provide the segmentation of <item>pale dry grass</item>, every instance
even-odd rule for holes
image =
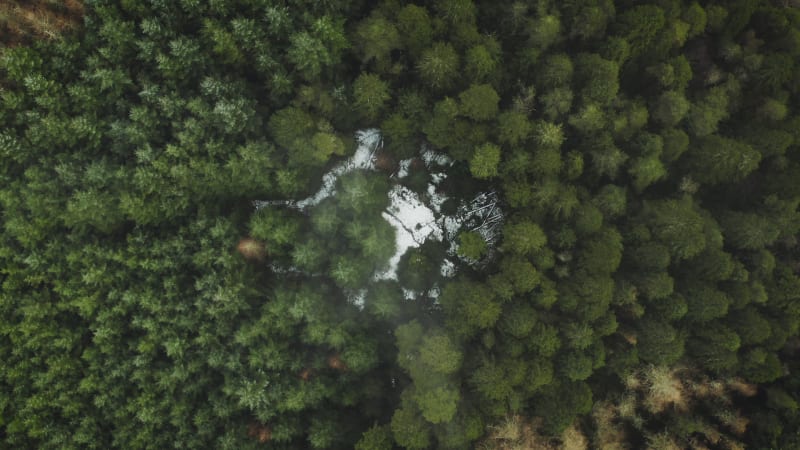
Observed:
[[[703,430],[703,433],[710,443],[717,445],[722,438],[722,433],[718,430],[712,426],[706,425]]]
[[[733,440],[729,438],[725,438],[721,443],[721,447],[726,450],[746,450],[747,447],[742,443],[738,441]]]
[[[628,393],[623,396],[618,403],[617,409],[619,416],[625,419],[631,419],[637,416],[637,411],[638,401],[634,393]]]
[[[489,435],[475,446],[480,450],[558,450],[559,447],[554,445],[549,438],[542,436],[539,431],[542,424],[542,418],[526,419],[517,415],[513,415],[505,418],[500,424],[489,427]]]
[[[758,386],[754,384],[746,382],[740,379],[735,379],[728,382],[728,388],[737,393],[741,395],[746,397],[750,397],[755,396],[758,392]]]
[[[710,398],[717,399],[722,402],[729,403],[729,400],[727,396],[727,388],[726,384],[718,380],[712,380],[704,379],[697,382],[691,383],[690,388],[695,397],[702,398]]]
[[[623,382],[628,390],[633,391],[639,390],[641,388],[642,384],[640,377],[638,372],[632,372],[626,376]]]
[[[520,439],[522,432],[522,421],[519,415],[514,415],[509,417],[500,425],[492,427],[493,431],[491,437],[496,440],[511,441],[515,441]]]
[[[665,433],[661,433],[657,434],[651,434],[646,437],[647,446],[647,450],[682,450],[682,448],[674,441],[673,437]]]
[[[612,402],[604,401],[596,404],[593,409],[592,416],[596,430],[592,440],[593,447],[602,450],[626,450],[628,447],[626,443],[627,437],[623,427],[615,422],[618,416],[616,407]]]
[[[689,448],[692,450],[711,450],[711,449],[701,442],[700,442],[696,440],[691,440],[688,444]]]
[[[733,434],[737,436],[742,436],[746,431],[750,421],[748,418],[741,416],[740,411],[732,411],[727,409],[715,414],[715,417],[725,426],[730,429]]]
[[[637,334],[633,331],[624,331],[620,333],[625,340],[630,344],[632,345],[636,345],[638,341]]]
[[[562,441],[561,450],[587,450],[589,447],[589,443],[586,437],[576,424],[574,423],[562,433],[561,440]]]
[[[674,407],[680,411],[684,411],[688,410],[689,404],[683,385],[678,377],[679,369],[675,369],[653,366],[651,366],[644,371],[643,376],[647,391],[644,403],[645,408],[652,413],[659,413],[664,411],[669,407]]]
[[[732,394],[737,393],[746,396],[757,395],[758,387],[738,379],[714,379],[700,372],[684,367],[662,367],[650,365],[640,368],[622,379],[626,391],[614,401],[602,401],[595,404],[591,414],[594,425],[593,434],[589,436],[592,449],[607,450],[626,450],[630,448],[626,434],[629,426],[643,432],[647,443],[646,448],[654,450],[673,450],[691,448],[700,450],[709,447],[719,450],[739,450],[744,448],[738,440],[746,433],[750,420],[732,407],[733,401]],[[702,424],[702,432],[687,441],[671,434],[667,428],[659,433],[647,432],[647,425],[663,414],[670,412],[687,413],[698,403],[713,408],[715,421]]]

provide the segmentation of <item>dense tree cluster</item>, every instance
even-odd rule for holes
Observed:
[[[794,2],[763,0],[534,0],[435,0],[411,2],[348,0],[93,0],[85,2],[83,28],[61,38],[1,50],[0,61],[0,445],[12,448],[247,448],[468,449],[508,417],[536,417],[536,429],[546,436],[589,436],[610,443],[598,430],[632,426],[632,448],[742,443],[750,448],[793,448],[800,445],[800,242],[800,7]],[[447,245],[431,241],[402,255],[396,279],[375,279],[396,251],[394,230],[382,216],[394,183],[427,197],[427,166],[412,158],[409,177],[397,181],[393,162],[415,156],[430,147],[454,160],[442,189],[454,202],[490,189],[497,192],[506,218],[499,242],[488,242],[477,230],[462,230],[455,239],[456,275],[448,278],[439,268]],[[325,171],[356,150],[355,131],[369,127],[382,130],[382,171],[356,170],[337,179],[334,195],[307,208],[253,207],[254,199],[288,201],[316,193]],[[690,372],[695,384],[677,385],[675,370]],[[725,393],[700,389],[725,379]]]

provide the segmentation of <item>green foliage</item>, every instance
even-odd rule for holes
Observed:
[[[687,127],[689,132],[695,136],[707,136],[717,131],[720,122],[729,117],[730,99],[731,92],[724,86],[716,86],[705,93],[695,102],[691,105],[687,118]]]
[[[516,253],[522,255],[530,255],[542,249],[547,242],[547,237],[542,229],[535,223],[527,221],[511,222],[504,227],[504,234],[503,249],[509,252]]]
[[[388,427],[375,425],[373,427],[364,432],[359,440],[355,445],[355,450],[392,450],[393,442],[391,432]]]
[[[422,79],[433,89],[441,89],[449,87],[454,83],[457,76],[460,64],[458,55],[454,48],[449,44],[441,42],[436,42],[430,47],[423,51],[418,63],[417,68]]]
[[[490,85],[484,84],[482,85],[473,85],[468,89],[459,94],[461,115],[462,114],[476,121],[488,120],[497,117],[499,97],[493,88]]]
[[[447,336],[442,335],[438,336],[427,336],[423,338],[420,353],[420,362],[429,366],[434,371],[446,375],[451,374],[457,370],[460,366],[462,357],[461,353]]]
[[[447,422],[451,420],[455,414],[459,397],[459,393],[456,389],[443,387],[439,387],[428,391],[418,393],[415,397],[424,418],[428,421],[435,424]]]
[[[589,387],[581,382],[562,382],[557,384],[552,391],[542,395],[536,405],[536,414],[544,418],[544,430],[549,434],[556,435],[561,433],[566,427],[570,425],[577,415],[586,413],[591,409],[592,401],[592,393]]]
[[[451,317],[460,319],[450,323],[449,327],[459,335],[469,336],[482,329],[492,326],[500,316],[501,310],[500,305],[495,299],[490,289],[484,285],[464,280],[460,280],[449,283],[444,287],[440,299],[441,304],[445,311],[452,311]]]
[[[433,113],[428,123],[424,125],[423,130],[431,144],[440,148],[445,148],[453,145],[453,129],[458,112],[458,105],[456,101],[450,98],[445,98],[434,105]]]
[[[610,218],[617,217],[625,212],[627,204],[627,197],[625,189],[619,186],[611,184],[609,184],[602,187],[593,200],[595,204],[605,217]]]
[[[498,174],[498,166],[500,162],[501,152],[500,147],[491,143],[487,143],[476,148],[474,154],[470,160],[469,167],[471,173],[475,178],[482,179],[492,178]]]
[[[406,47],[415,56],[421,54],[423,50],[429,46],[433,37],[433,30],[431,20],[427,10],[423,7],[412,4],[407,4],[397,13],[397,27],[400,33],[400,37],[403,41]]]
[[[561,24],[557,16],[548,15],[531,21],[529,28],[529,42],[532,47],[541,51],[545,50],[556,42],[561,32]]]
[[[499,140],[502,144],[516,145],[526,140],[533,129],[532,125],[524,114],[517,112],[508,111],[502,113],[498,116]]]
[[[738,448],[796,448],[800,442],[796,345],[800,324],[797,236],[800,231],[798,76],[800,17],[794,7],[766,1],[512,1],[437,0],[416,5],[405,2],[128,0],[83,2],[82,27],[29,42],[14,33],[65,25],[32,13],[23,27],[10,21],[27,8],[20,0],[0,4],[0,31],[10,46],[0,50],[0,418],[1,448],[187,448],[462,449],[517,440],[495,437],[499,417],[539,416],[543,427],[523,430],[541,445],[577,424],[563,439],[565,448],[580,430],[592,447],[707,446]],[[388,273],[398,238],[385,216],[392,188],[411,187],[444,229],[398,257],[397,274]],[[373,170],[350,170],[358,129],[377,127]],[[487,193],[493,197],[489,221],[467,215]],[[700,372],[738,381],[722,392]],[[431,162],[428,146],[451,159]],[[443,274],[445,258],[458,276]]]
[[[640,325],[636,343],[639,357],[644,361],[658,365],[669,365],[674,363],[684,354],[684,337],[673,327],[667,323],[661,321],[651,320],[643,320]]]
[[[353,82],[354,105],[367,119],[374,120],[390,98],[389,88],[388,84],[380,79],[377,75],[371,74],[362,74]]]
[[[572,107],[573,99],[573,94],[571,90],[567,88],[557,88],[545,93],[539,97],[539,101],[542,105],[542,110],[545,116],[550,120],[554,120],[568,113]]]
[[[672,91],[666,91],[656,101],[652,109],[651,107],[653,119],[665,127],[673,127],[683,119],[690,109],[690,104],[688,100],[678,92]]]
[[[557,149],[559,148],[565,139],[562,126],[559,124],[548,122],[541,122],[534,128],[534,140],[543,147]]]
[[[373,59],[379,67],[385,66],[390,60],[390,53],[394,50],[401,48],[401,36],[399,31],[395,24],[380,15],[376,13],[358,24],[355,34],[355,43],[361,55],[362,61],[367,62]]]
[[[485,80],[491,76],[499,66],[499,47],[496,42],[491,41],[484,45],[478,45],[471,48],[467,51],[465,58],[465,67],[467,74],[472,81],[477,82]]]
[[[696,2],[693,2],[685,11],[682,18],[690,26],[689,37],[695,36],[705,31],[708,21],[707,14],[703,7]]]
[[[604,113],[598,105],[590,103],[583,106],[580,111],[570,116],[568,121],[575,129],[584,134],[592,134],[603,129],[606,119]]]
[[[324,122],[315,123],[312,116],[298,108],[288,107],[277,112],[270,118],[269,127],[277,144],[287,151],[289,164],[296,166],[320,166],[326,163],[332,155],[340,155],[344,153],[344,144],[340,138],[331,132]]]
[[[619,67],[616,62],[607,60],[596,54],[580,54],[576,61],[576,69],[579,75],[578,80],[581,87],[579,94],[584,101],[589,102],[595,102],[599,104],[606,104],[615,98],[619,90]]]
[[[666,170],[657,156],[651,156],[649,157],[642,157],[631,160],[629,164],[628,172],[633,179],[632,185],[637,192],[641,192],[643,189],[666,176]]]
[[[617,19],[616,28],[617,33],[629,43],[631,44],[631,52],[633,56],[638,56],[647,50],[654,42],[660,30],[664,27],[666,22],[663,10],[655,5],[638,5],[626,11]]]
[[[408,449],[422,449],[427,448],[430,444],[430,433],[427,425],[418,411],[409,407],[403,407],[396,410],[392,418],[391,427],[395,441],[399,444]]]
[[[728,310],[730,299],[724,292],[718,290],[711,284],[699,282],[695,282],[691,284],[684,284],[681,290],[683,295],[687,299],[688,309],[687,319],[696,322],[707,322],[711,320],[725,316]]]
[[[687,156],[687,164],[692,174],[693,178],[702,183],[716,184],[728,181],[737,181],[742,179],[757,168],[761,160],[761,154],[745,143],[715,135],[711,135],[697,141]]]
[[[337,63],[341,53],[349,44],[344,35],[342,22],[334,22],[328,17],[323,17],[315,21],[310,32],[303,31],[291,36],[287,56],[289,60],[300,73],[308,80],[315,80],[322,74],[322,70]]]
[[[537,85],[547,89],[556,87],[569,85],[572,79],[574,71],[573,63],[570,57],[565,54],[554,54],[547,57],[542,63],[542,69],[537,71]]]
[[[743,249],[755,250],[763,248],[773,243],[779,237],[779,230],[768,218],[758,215],[729,211],[720,216],[720,224],[727,243],[736,248]]]
[[[643,212],[645,221],[654,237],[670,249],[671,256],[679,260],[688,258],[700,253],[706,246],[706,237],[703,231],[704,220],[696,210],[690,198],[685,197],[680,200],[665,200],[646,204]]]
[[[666,162],[674,162],[684,153],[688,150],[690,140],[688,136],[684,131],[677,129],[666,129],[661,134],[663,140],[662,159]]]
[[[474,260],[478,260],[482,258],[486,252],[488,248],[486,241],[478,232],[463,232],[459,234],[458,241],[459,245],[458,249],[458,253],[460,256]]]

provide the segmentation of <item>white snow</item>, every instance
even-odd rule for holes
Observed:
[[[447,174],[442,172],[438,173],[431,173],[430,175],[432,184],[435,185],[439,185],[443,180],[447,178]]]
[[[452,261],[448,259],[444,259],[440,267],[440,272],[442,276],[446,278],[450,278],[454,276],[456,272],[456,266]]]
[[[446,168],[453,164],[453,160],[448,156],[423,146],[419,154],[431,174],[423,202],[418,194],[396,183],[388,193],[390,205],[381,215],[396,231],[396,253],[390,258],[387,269],[374,273],[374,280],[396,279],[399,261],[408,249],[418,247],[429,239],[450,242],[448,253],[451,258],[445,258],[440,267],[442,277],[453,277],[457,268],[455,262],[457,247],[455,240],[459,232],[466,229],[480,233],[492,248],[498,237],[498,226],[503,220],[503,213],[499,207],[497,192],[482,192],[469,201],[461,201],[454,215],[441,215],[441,207],[449,198],[438,191],[441,183],[447,178]],[[323,176],[321,187],[315,194],[299,201],[289,200],[255,201],[254,206],[258,209],[269,206],[283,206],[303,210],[316,205],[335,194],[336,181],[343,175],[358,169],[375,170],[375,153],[382,144],[382,136],[378,129],[366,129],[355,134],[359,145],[353,155],[335,166]],[[363,309],[366,298],[366,289],[349,294],[349,302]],[[394,174],[398,180],[409,175],[413,158],[400,161],[398,171]],[[414,299],[420,294],[403,288],[405,298]],[[431,297],[438,296],[438,287],[428,292]],[[295,272],[296,268],[282,269],[274,267],[276,271]],[[462,262],[473,264],[478,263],[460,258]]]
[[[435,165],[443,166],[447,166],[452,165],[453,161],[450,157],[442,153],[437,152],[431,149],[426,147],[422,151],[420,156],[423,160],[428,168],[430,168]]]
[[[413,157],[409,159],[401,160],[398,164],[398,169],[396,173],[396,176],[399,180],[408,176],[410,172],[410,167],[413,161]]]
[[[334,195],[336,182],[342,175],[358,169],[375,170],[375,153],[382,141],[380,131],[376,129],[368,129],[356,132],[356,140],[360,143],[353,156],[335,166],[323,176],[321,187],[315,194],[299,201],[289,200],[255,201],[253,205],[258,209],[268,206],[285,206],[302,210],[317,205],[325,199]]]
[[[430,205],[436,213],[441,213],[441,208],[444,203],[448,198],[448,197],[444,195],[437,192],[438,187],[437,184],[439,183],[429,183],[427,189],[427,193]]]
[[[496,192],[483,192],[474,197],[469,203],[462,202],[453,216],[443,216],[443,228],[446,234],[447,240],[453,240],[465,225],[469,226],[470,231],[475,231],[481,234],[489,243],[493,243],[497,237],[496,229],[498,224],[502,223],[503,218],[503,214],[498,205],[498,197]]]
[[[416,291],[404,288],[401,288],[403,292],[404,298],[406,300],[413,300],[417,298],[418,294]]]
[[[387,269],[375,275],[375,279],[397,279],[397,272],[399,261],[408,249],[418,247],[429,238],[441,241],[442,237],[442,231],[437,222],[433,211],[424,204],[416,193],[403,186],[394,185],[389,193],[391,204],[381,216],[395,228],[396,240],[396,251],[390,260]]]
[[[358,309],[363,311],[365,304],[367,293],[367,289],[362,289],[350,294],[347,299],[352,304],[358,308]]]

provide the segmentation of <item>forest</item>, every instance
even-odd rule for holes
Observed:
[[[7,0],[0,7],[0,449],[273,449],[684,450],[800,450],[800,0]]]

